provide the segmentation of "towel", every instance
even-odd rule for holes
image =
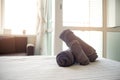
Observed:
[[[81,39],[80,38],[76,36],[76,37],[80,44],[83,50],[87,56],[89,58],[90,62],[94,62],[98,56],[95,49],[91,46],[89,45]]]
[[[88,58],[82,49],[81,45],[80,45],[78,40],[75,39],[77,38],[74,38],[72,34],[69,30],[67,30],[63,31],[60,35],[60,39],[61,39],[65,42],[72,52],[76,60],[76,62],[82,65],[86,65],[89,64],[89,59]]]
[[[74,40],[77,40],[79,43],[82,49],[86,55],[89,59],[90,62],[94,62],[98,56],[97,55],[96,51],[93,47],[89,45],[81,39],[74,34],[71,30],[67,29],[66,31],[65,29],[60,37],[62,40],[63,38],[65,42],[70,42]],[[69,46],[69,43],[66,44]]]
[[[59,53],[56,57],[57,64],[62,67],[67,67],[73,65],[75,62],[74,56],[73,55],[71,51],[72,50],[65,50],[67,51],[63,51]]]

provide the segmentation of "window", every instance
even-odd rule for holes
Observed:
[[[102,11],[102,0],[69,0],[69,3],[68,0],[63,0],[63,21],[62,25],[63,23],[63,28],[66,27],[71,29],[75,34],[75,35],[79,37],[94,48],[97,52],[100,58],[101,56],[102,58],[102,48],[103,38],[102,40],[103,35],[102,31],[98,31],[97,28],[101,28],[103,27],[102,18],[103,20],[102,14],[103,16]],[[63,47],[62,47],[64,51],[67,47],[63,42]],[[82,28],[82,29],[80,28],[81,26]],[[84,29],[84,31],[81,30]]]
[[[73,26],[88,27],[102,27],[102,0],[63,0],[63,26]]]
[[[94,48],[97,52],[99,57],[102,57],[105,49],[103,46],[106,46],[103,43],[105,42],[104,37],[105,36],[104,27],[105,26],[103,21],[104,17],[103,18],[104,14],[103,12],[104,6],[104,0],[56,0],[55,5],[55,21],[56,19],[55,26],[55,31],[54,50],[54,54],[56,54],[60,52],[61,51],[68,49],[68,48],[65,43],[61,40],[60,41],[59,37],[58,37],[63,30],[68,29],[72,30],[75,34],[75,35],[79,37]]]
[[[8,28],[11,32],[11,34],[24,34],[22,33],[26,34],[30,34],[28,35],[33,34],[35,34],[36,29],[36,25],[37,21],[36,22],[37,18],[37,0],[4,0],[4,5],[3,10],[4,8],[3,12],[4,10],[3,14],[4,18],[3,16],[3,28],[8,30]]]

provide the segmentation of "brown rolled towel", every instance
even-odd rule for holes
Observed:
[[[77,40],[72,36],[71,37],[71,33],[69,33],[69,30],[66,30],[62,32],[60,36],[60,37],[67,45],[71,50],[76,60],[76,62],[82,65],[86,65],[89,64],[89,59],[88,58],[82,49],[81,46]]]
[[[72,50],[65,50],[67,51],[63,51],[59,53],[56,57],[57,64],[62,67],[67,67],[73,65],[75,62],[74,56],[73,55],[71,51]]]
[[[95,49],[91,46],[89,45],[78,37],[76,35],[76,37],[80,44],[83,50],[87,56],[89,58],[90,62],[94,62],[98,56]]]
[[[73,40],[77,40],[81,46],[83,50],[91,62],[95,61],[98,56],[97,55],[95,49],[82,40],[74,34],[71,30],[67,29],[68,30],[64,30],[61,37],[63,40],[65,37],[65,36],[69,35],[68,38],[69,36],[69,41],[75,39]],[[67,45],[69,45],[68,43]],[[64,36],[63,37],[63,35],[64,35]]]

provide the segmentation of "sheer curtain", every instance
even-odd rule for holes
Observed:
[[[46,39],[47,31],[47,24],[48,20],[47,22],[48,12],[46,11],[48,11],[47,7],[48,9],[47,4],[47,0],[38,0],[38,6],[37,4],[38,8],[38,12],[37,23],[37,33],[36,40],[35,53],[37,55],[43,54],[43,55],[47,53],[47,45],[46,47],[47,41],[47,37]]]

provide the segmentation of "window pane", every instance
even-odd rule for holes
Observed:
[[[110,27],[120,27],[120,0],[107,0],[107,26]]]
[[[120,32],[107,32],[107,58],[115,60],[120,61]]]
[[[90,27],[88,26],[93,27],[102,27],[102,0],[63,0],[63,26],[75,26]]]
[[[5,0],[4,17],[4,21],[3,25],[5,29],[11,29],[12,34],[22,34],[23,30],[26,30],[26,33],[29,34],[35,34],[36,27],[37,13],[37,0]]]
[[[102,57],[102,41],[103,43],[102,39],[103,41],[102,36],[102,32],[98,31],[73,31],[75,34],[77,36],[83,40],[88,44],[93,47],[96,51],[99,57]],[[68,48],[64,42],[63,43],[63,50],[69,49]]]

